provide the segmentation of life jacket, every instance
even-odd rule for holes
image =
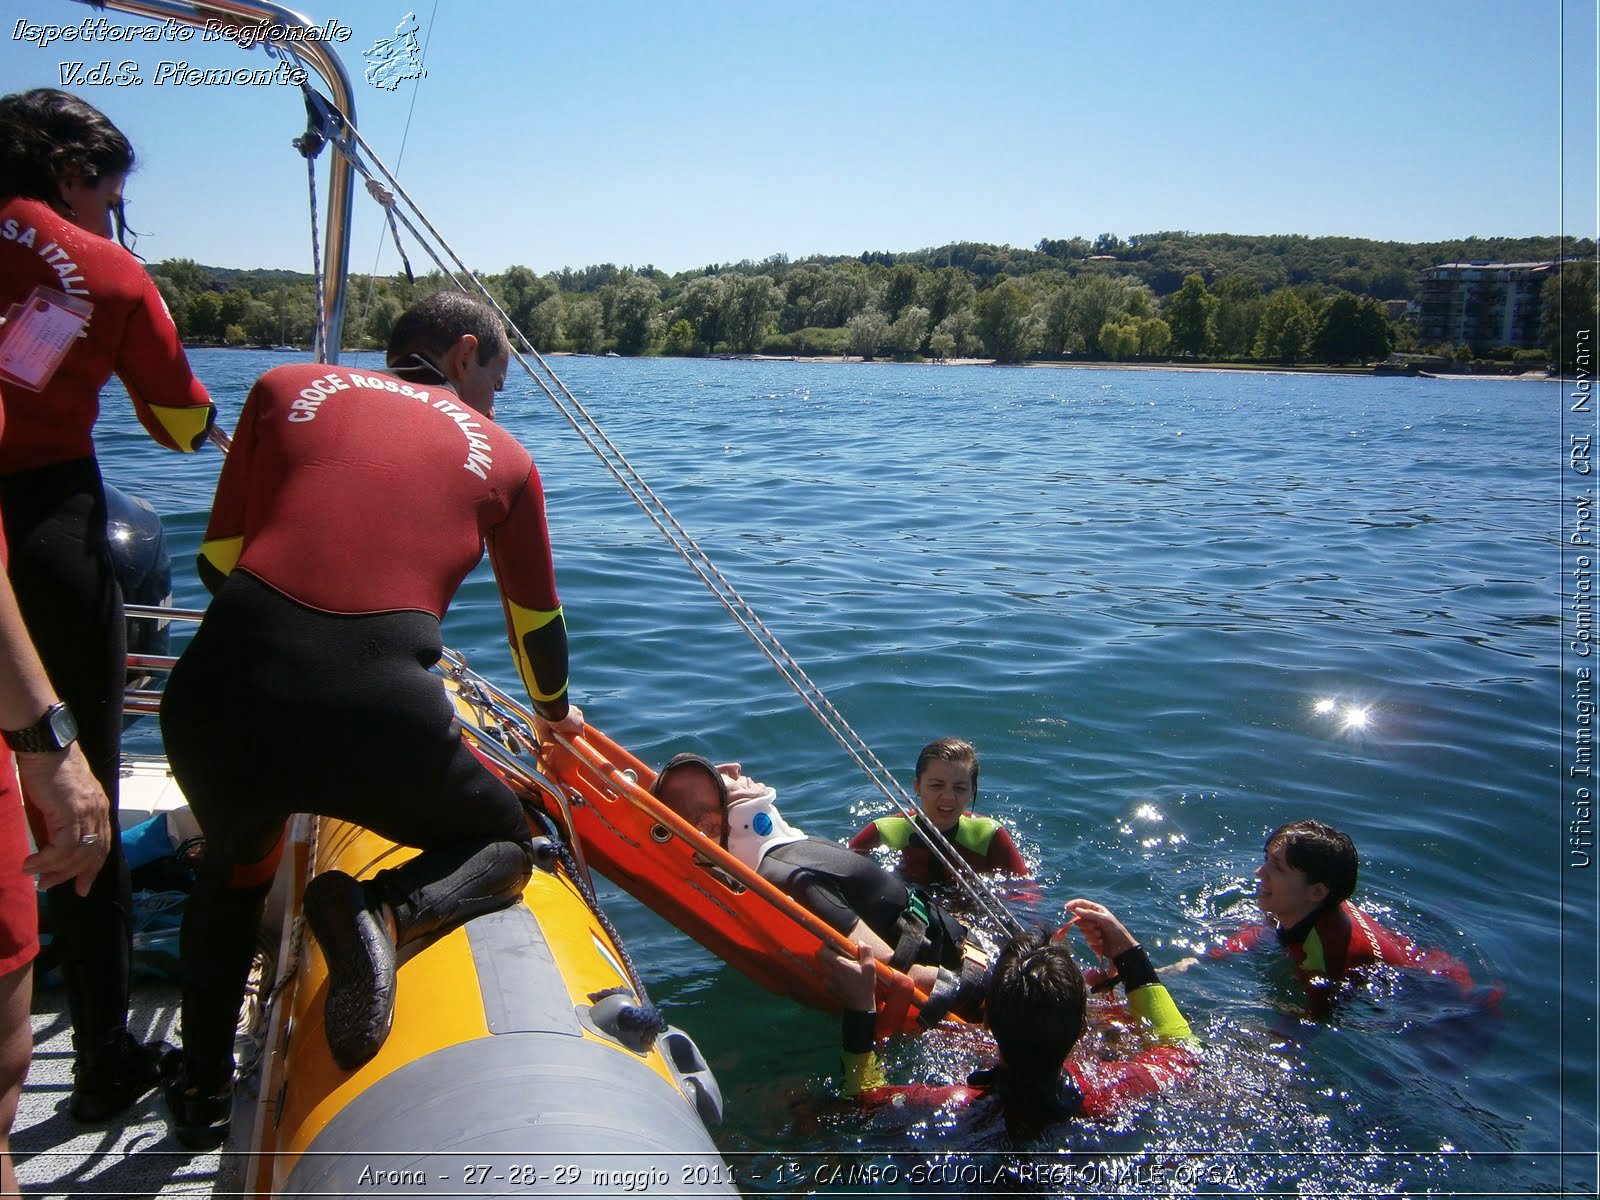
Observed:
[[[768,786],[763,793],[754,797],[729,803],[726,808],[726,849],[737,859],[752,870],[759,870],[762,860],[769,851],[779,846],[805,840],[807,835],[788,824],[776,808],[776,790]]]
[[[1000,827],[1000,822],[994,819],[970,814],[961,814],[955,829],[945,836],[959,847],[970,852],[981,860],[985,859],[994,836]],[[873,822],[884,845],[897,850],[903,850],[911,844],[915,834],[912,821],[906,817],[890,816],[877,819]]]

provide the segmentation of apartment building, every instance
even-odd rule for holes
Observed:
[[[1482,351],[1504,346],[1527,348],[1540,346],[1540,325],[1543,287],[1557,267],[1555,262],[1501,263],[1477,261],[1439,265],[1424,271],[1421,278],[1417,336],[1422,343],[1448,342]]]

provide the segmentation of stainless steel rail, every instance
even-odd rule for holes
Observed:
[[[348,286],[350,225],[354,190],[352,166],[341,154],[334,153],[330,167],[323,275],[325,309],[322,315],[324,358],[330,363],[338,361]],[[320,28],[304,16],[284,6],[261,0],[76,0],[97,11],[107,9],[157,21],[172,21],[202,29],[210,21],[252,26],[274,26],[305,31]],[[353,126],[355,119],[354,93],[342,63],[325,42],[282,36],[269,42],[276,50],[289,55],[316,72],[327,87],[331,101]]]

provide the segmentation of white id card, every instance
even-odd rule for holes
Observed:
[[[42,390],[51,378],[92,313],[92,304],[82,298],[41,286],[35,287],[25,302],[12,306],[0,331],[0,381],[35,391]]]

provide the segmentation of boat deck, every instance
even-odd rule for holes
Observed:
[[[36,982],[33,1011],[34,1055],[11,1138],[22,1195],[86,1197],[156,1197],[235,1196],[243,1194],[243,1155],[188,1151],[170,1135],[164,1103],[155,1090],[113,1122],[91,1126],[77,1124],[65,1110],[72,1083],[73,1048],[63,989]],[[142,1039],[161,1038],[176,1042],[179,1002],[176,984],[136,978],[129,1029]]]

